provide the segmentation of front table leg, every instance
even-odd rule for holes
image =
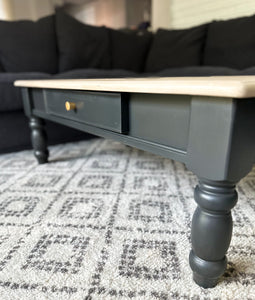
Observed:
[[[192,239],[192,249],[190,253],[190,265],[193,272],[193,278],[196,283],[202,287],[207,288],[215,287],[219,278],[225,271],[227,263],[227,259],[225,255],[229,247],[232,234],[232,221],[231,210],[235,205],[237,201],[237,193],[235,187],[235,183],[225,182],[218,182],[201,179],[195,190],[194,196],[198,206],[194,213],[192,224],[191,241]]]
[[[48,162],[48,158],[49,154],[47,147],[47,137],[44,125],[44,120],[40,118],[35,117],[31,117],[30,119],[31,137],[33,147],[34,151],[34,154],[39,164],[43,164]]]

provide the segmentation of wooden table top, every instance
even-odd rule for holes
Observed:
[[[132,78],[110,79],[76,79],[30,80],[19,80],[15,82],[15,86],[20,87],[39,88],[62,89],[110,92],[126,92],[143,93],[166,94],[193,95],[241,98],[246,98],[255,97],[255,76],[212,76],[210,77],[182,77]]]

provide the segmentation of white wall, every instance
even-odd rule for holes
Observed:
[[[103,25],[114,28],[120,28],[126,26],[126,19],[125,8],[126,0],[97,0],[98,6],[97,21],[96,19],[97,25]]]
[[[242,16],[246,16],[251,15],[255,13],[255,0],[153,0],[153,7],[154,11],[152,12],[153,18],[153,28],[154,30],[160,27],[169,28],[184,28],[193,26],[208,22],[217,19],[229,19]]]
[[[65,10],[71,15],[75,17],[76,19],[80,21],[88,24],[93,25],[96,23],[96,7],[95,3],[91,3],[87,2],[89,3],[85,3],[77,5],[71,5],[67,6]]]
[[[8,4],[7,1],[3,0],[1,0],[0,3],[0,20],[4,20],[8,19],[9,13],[8,5],[6,4]]]
[[[1,0],[0,3],[0,9],[2,9],[0,16],[1,19],[8,20],[20,20],[25,19],[36,20],[40,18],[53,13],[54,12],[54,8],[53,1],[51,0]]]
[[[137,20],[142,21],[144,18],[143,14],[149,4],[149,0],[130,0],[0,0],[0,19],[9,20],[20,20],[25,19],[36,20],[40,18],[53,13],[55,6],[60,6],[65,4],[66,11],[82,22],[93,25],[103,25],[114,28],[122,28],[128,25],[137,25]],[[148,10],[147,14],[149,14],[149,8]]]
[[[109,27],[116,28],[124,27],[126,24],[125,6],[126,0],[96,0],[92,1],[88,1],[87,3],[83,3],[79,5],[69,6],[67,8],[68,12],[76,18],[82,22],[92,25],[97,25],[99,26],[104,25]]]
[[[13,18],[13,11],[12,2],[9,0],[0,0],[0,20],[12,20]]]
[[[152,30],[156,30],[159,28],[170,28],[171,25],[170,8],[171,1],[169,0],[152,0],[151,22]],[[179,0],[182,1],[184,0]]]
[[[192,26],[208,22],[217,19],[228,19],[242,16],[246,16],[251,15],[255,13],[255,0],[170,0],[171,14],[171,28],[183,28]]]

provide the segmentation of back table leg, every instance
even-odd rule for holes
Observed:
[[[237,194],[234,183],[226,182],[218,182],[201,180],[195,190],[195,199],[198,205],[197,209],[195,210],[192,222],[192,249],[190,253],[190,265],[193,271],[193,277],[195,282],[199,285],[205,288],[210,288],[215,286],[219,278],[224,272],[226,268],[227,260],[225,255],[230,244],[232,233],[232,221],[231,210],[235,205],[237,201]]]
[[[34,150],[34,154],[39,164],[43,164],[48,162],[48,158],[49,154],[47,147],[47,137],[44,125],[44,120],[40,118],[36,117],[31,117],[30,119],[31,137],[32,143]]]

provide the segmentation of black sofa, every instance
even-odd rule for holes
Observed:
[[[247,17],[224,21],[217,21],[187,29],[179,30],[168,30],[160,29],[155,33],[135,31],[125,32],[103,27],[96,27],[83,24],[59,10],[56,15],[45,17],[36,22],[28,21],[18,21],[12,22],[0,21],[0,153],[26,149],[31,147],[28,121],[23,113],[20,89],[13,86],[13,82],[18,79],[49,79],[78,78],[118,78],[122,77],[169,76],[255,75],[255,16]],[[79,140],[91,137],[90,135],[55,124],[47,122],[49,144]]]

